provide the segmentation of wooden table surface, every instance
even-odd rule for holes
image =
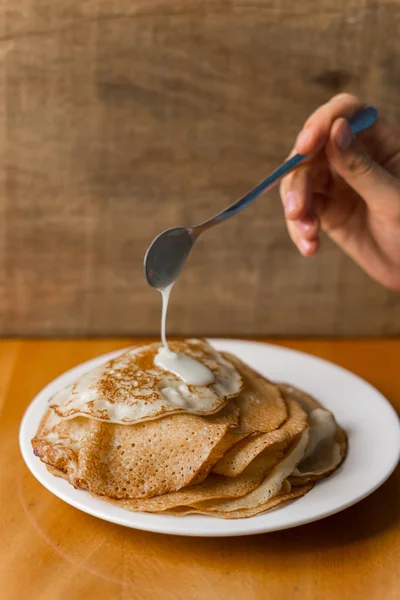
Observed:
[[[325,520],[286,531],[242,538],[202,539],[167,536],[128,529],[102,521],[80,512],[52,495],[37,482],[23,463],[18,446],[18,428],[25,409],[35,394],[47,383],[66,369],[99,354],[127,346],[130,340],[52,341],[0,341],[0,599],[5,600],[78,600],[82,599],[135,600],[291,600],[315,599],[334,600],[396,600],[400,593],[400,468],[380,489],[359,504]],[[343,365],[366,379],[384,393],[400,411],[400,386],[398,364],[400,353],[400,339],[383,340],[333,341],[328,340],[310,341],[280,340],[276,343],[306,351]]]

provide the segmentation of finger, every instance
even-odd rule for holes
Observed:
[[[394,177],[374,161],[360,142],[355,139],[346,119],[340,118],[333,124],[329,140],[325,149],[326,155],[331,166],[365,201],[370,208],[387,217],[398,218],[400,209],[400,181]]]
[[[310,165],[303,165],[291,173],[282,180],[280,188],[280,192],[285,214],[285,218],[291,220],[299,219],[305,216],[310,211],[311,205],[311,180]]]
[[[312,203],[313,209],[318,218],[320,230],[324,230],[324,223],[323,223],[327,207],[329,204],[329,198],[326,193],[317,192],[312,194]]]
[[[297,220],[287,221],[287,225],[290,237],[301,253],[305,256],[310,256],[318,250],[319,242],[319,238],[320,224],[318,215],[314,212],[311,212],[303,218]]]
[[[359,99],[349,94],[339,94],[331,99],[331,100],[317,109],[307,120],[302,130],[298,136],[295,145],[297,151],[302,154],[310,154],[318,151],[324,146],[328,139],[330,130],[333,123],[338,117],[342,117],[349,118],[359,110],[362,105]]]
[[[292,240],[302,255],[307,257],[313,255],[317,252],[319,245],[319,241],[318,237],[314,237],[310,239],[300,236],[298,226],[296,226],[296,222],[290,221],[287,224],[289,234]]]
[[[296,220],[292,222],[299,238],[310,240],[310,241],[318,238],[320,226],[319,219],[316,214],[310,214],[300,219]]]
[[[367,148],[371,145],[374,160],[380,164],[385,164],[389,169],[391,160],[397,158],[400,148],[400,129],[387,122],[384,118],[380,117],[376,123],[359,134],[358,138]]]

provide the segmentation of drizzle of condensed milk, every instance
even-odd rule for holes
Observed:
[[[161,290],[162,298],[161,335],[162,344],[157,353],[154,360],[155,365],[164,370],[173,373],[185,383],[189,385],[208,385],[214,382],[214,373],[200,362],[185,354],[172,352],[169,347],[166,336],[166,319],[169,299],[173,283],[171,285]]]
[[[168,343],[166,337],[166,319],[169,300],[170,294],[174,283],[173,283],[160,291],[162,296],[162,305],[161,328],[161,338],[163,347],[169,350]]]
[[[155,357],[154,362],[156,365],[166,371],[171,372],[184,381],[187,385],[208,385],[214,382],[214,373],[201,363],[193,358],[182,353],[176,353],[162,346]]]

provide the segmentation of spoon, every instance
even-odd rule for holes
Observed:
[[[147,250],[144,261],[145,276],[150,285],[159,290],[163,290],[174,283],[180,273],[195,242],[201,234],[205,231],[238,213],[256,199],[264,192],[275,186],[281,178],[291,172],[302,163],[309,159],[313,156],[297,154],[285,162],[247,194],[226,209],[205,222],[193,227],[177,227],[165,230],[155,238]],[[376,122],[378,115],[377,109],[369,105],[357,113],[348,120],[350,127],[355,134],[371,126]]]

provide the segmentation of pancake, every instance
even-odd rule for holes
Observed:
[[[239,476],[235,478],[229,478],[217,475],[211,474],[200,484],[184,488],[177,492],[166,494],[143,500],[137,499],[119,500],[114,502],[119,506],[130,511],[149,512],[159,513],[171,508],[188,505],[205,500],[218,499],[234,498],[243,496],[258,487],[261,483],[265,475],[265,471],[272,468],[279,456],[278,452],[270,452],[264,457],[260,456]]]
[[[271,498],[264,504],[252,509],[243,509],[227,513],[216,510],[213,513],[205,512],[204,515],[228,519],[248,518],[276,508],[281,505],[299,498],[303,496],[312,489],[313,485],[312,483],[291,487],[289,480],[285,480],[280,491],[275,497]],[[159,510],[153,510],[161,514],[179,516],[184,516],[192,514],[203,514],[200,506],[196,508],[189,506],[179,506],[161,511]],[[129,501],[110,501],[125,509],[138,511],[138,508],[133,508],[129,505]],[[65,474],[51,466],[47,466],[48,471],[56,477],[66,478]],[[152,510],[146,512],[154,512]]]
[[[83,418],[63,420],[57,416],[58,421],[49,429],[46,425],[51,418],[47,416],[32,443],[36,455],[45,463],[66,473],[71,484],[89,490],[94,493],[117,498],[143,498],[177,490],[195,481],[200,482],[206,477],[212,466],[226,450],[228,446],[224,438],[230,427],[238,423],[238,407],[232,401],[217,414],[202,418],[196,415],[183,414],[134,425],[116,425]],[[74,438],[79,438],[79,447],[75,447]]]
[[[307,414],[299,405],[296,401],[290,399],[286,401],[287,408],[288,420],[278,429],[267,433],[255,434],[247,437],[234,446],[230,451],[226,452],[220,460],[213,466],[212,472],[229,477],[236,477],[262,452],[267,448],[273,446],[275,447],[280,446],[285,449],[291,442],[295,436],[303,431],[307,425]],[[246,404],[240,404],[239,399],[245,397],[246,391],[246,387],[237,400],[239,405],[240,415],[246,411]],[[259,431],[258,427],[255,431]]]
[[[295,387],[285,384],[278,384],[284,398],[294,400],[300,404],[307,413],[310,427],[310,439],[308,447],[302,460],[292,474],[290,479],[292,486],[300,485],[315,482],[333,473],[342,464],[347,452],[347,437],[344,431],[336,422],[334,416],[319,403],[316,399]]]
[[[166,510],[163,514],[169,514],[177,516],[183,516],[193,514],[202,514],[219,518],[230,519],[248,518],[276,508],[281,505],[299,498],[303,496],[311,490],[313,486],[312,483],[292,488],[287,480],[283,484],[280,492],[275,496],[269,499],[263,504],[256,507],[247,509],[243,508],[239,510],[228,512],[220,511],[216,510],[212,512],[207,511],[203,512],[200,506],[196,508],[190,507],[181,507],[176,509]]]
[[[46,465],[48,472],[57,477],[59,477],[63,479],[68,480],[68,477],[65,472],[54,467],[50,465]]]
[[[279,493],[285,480],[289,477],[302,458],[308,443],[309,435],[308,429],[305,429],[291,446],[282,460],[279,461],[268,473],[260,485],[253,491],[240,498],[225,500],[204,501],[193,505],[193,508],[200,509],[201,514],[211,514],[217,511],[219,516],[223,514],[227,513],[229,518],[229,513],[240,511],[255,511],[254,514],[261,512],[268,501]]]
[[[90,420],[80,417],[69,420],[63,420],[50,409],[48,409],[45,414],[39,426],[36,436],[31,441],[34,453],[42,462],[63,472],[71,484],[75,486],[78,464],[78,457],[79,451],[89,430]]]
[[[225,352],[223,355],[236,369],[240,374],[244,382],[244,386],[242,391],[237,398],[237,402],[240,413],[240,428],[245,433],[266,432],[274,431],[283,424],[287,417],[287,413],[286,406],[279,388],[243,362],[233,355]]]
[[[154,365],[154,358],[160,346],[159,343],[133,348],[115,358],[83,375],[79,379],[56,394],[50,401],[50,406],[60,417],[69,418],[84,416],[104,422],[119,424],[133,424],[174,414],[189,413],[199,415],[208,415],[216,413],[231,399],[238,395],[243,385],[242,378],[232,364],[204,340],[184,340],[170,343],[170,349],[175,352],[181,352],[197,360],[213,372],[215,381],[207,386],[187,385],[173,373],[167,372]]]
[[[187,505],[208,500],[235,498],[243,496],[256,489],[262,482],[267,474],[278,462],[282,460],[292,444],[307,427],[307,423],[304,412],[294,401],[289,401],[288,413],[289,417],[282,427],[282,436],[277,438],[276,443],[271,442],[237,477],[227,477],[211,473],[200,485],[192,485],[177,492],[161,495],[153,498],[141,500],[124,500],[118,501],[118,505],[128,510],[135,511],[158,512],[166,510],[173,507]],[[299,425],[298,410],[304,415],[301,429]],[[232,435],[229,431],[227,435],[228,439]]]

